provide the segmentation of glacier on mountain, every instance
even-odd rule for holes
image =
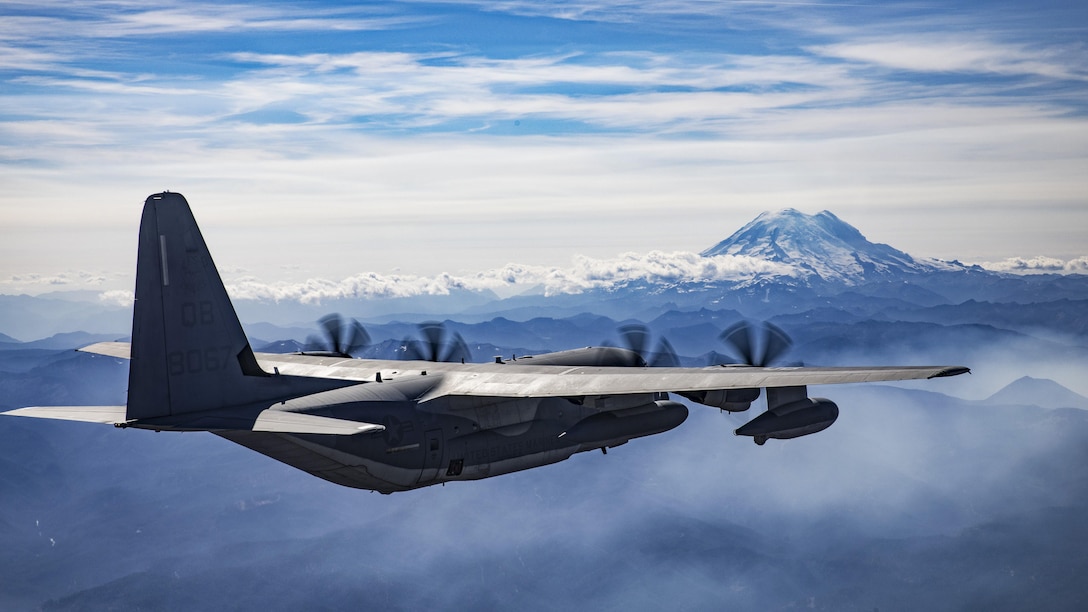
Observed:
[[[869,242],[857,229],[826,210],[812,216],[789,207],[776,212],[764,212],[728,238],[700,253],[706,257],[727,255],[751,257],[789,266],[793,272],[787,275],[808,282],[819,280],[850,285],[871,281],[900,279],[904,277],[927,273],[963,270],[967,267],[959,263],[913,257],[888,245]]]

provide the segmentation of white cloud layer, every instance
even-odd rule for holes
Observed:
[[[110,283],[117,276],[100,272],[76,271],[67,271],[52,274],[30,273],[13,275],[4,279],[0,279],[0,293],[6,294],[31,293],[37,294],[46,291],[97,290]]]
[[[986,269],[994,271],[1022,274],[1041,273],[1064,274],[1088,274],[1088,256],[1084,256],[1067,260],[1043,256],[1037,256],[1028,258],[1015,257],[995,262],[984,262],[977,264]]]
[[[695,253],[650,251],[646,253],[625,253],[609,260],[576,255],[566,268],[509,263],[501,267],[465,275],[441,274],[433,276],[363,272],[338,280],[311,278],[300,282],[268,281],[245,274],[226,280],[228,291],[234,299],[295,302],[314,304],[329,300],[352,299],[381,299],[447,295],[457,291],[493,291],[502,298],[528,291],[545,295],[576,294],[595,289],[609,289],[635,283],[664,286],[682,283],[705,283],[748,280],[762,275],[788,275],[798,273],[790,266],[744,256],[722,256],[704,257]],[[35,294],[52,291],[98,290],[107,281],[106,276],[84,272],[70,272],[56,275],[29,274],[0,280],[0,294],[28,293]],[[1043,256],[977,263],[989,271],[1019,274],[1045,273],[1058,274],[1088,274],[1088,256],[1066,260]],[[108,289],[98,293],[98,300],[105,304],[130,306],[133,300],[131,289]]]
[[[505,296],[529,290],[538,291],[546,295],[575,294],[594,289],[606,289],[631,283],[668,284],[683,282],[707,282],[748,279],[758,274],[787,274],[792,271],[790,267],[744,256],[703,257],[694,253],[652,251],[644,254],[626,253],[614,259],[598,259],[576,255],[570,268],[533,266],[511,263],[502,267],[464,276],[445,274],[432,277],[392,274],[362,273],[337,281],[313,279],[297,283],[267,283],[251,277],[227,283],[232,296],[239,299],[290,301],[313,303],[334,299],[402,298],[430,295],[447,295],[456,290],[492,291]]]
[[[704,257],[694,253],[652,251],[644,254],[626,253],[610,260],[575,255],[571,267],[563,268],[509,263],[501,267],[463,276],[447,274],[428,276],[366,272],[353,275],[338,281],[316,277],[300,282],[268,282],[252,276],[241,276],[226,281],[232,296],[239,299],[298,301],[308,303],[329,299],[357,299],[398,298],[431,295],[446,295],[455,290],[480,291],[493,290],[505,296],[532,289],[550,295],[582,292],[588,290],[641,282],[658,285],[685,282],[707,282],[745,280],[761,274],[789,274],[792,267],[745,256],[726,256]],[[106,278],[88,273],[69,273],[52,276],[31,274],[0,280],[0,293],[93,289],[102,285]],[[131,291],[108,290],[101,293],[100,299],[108,303],[131,304]]]

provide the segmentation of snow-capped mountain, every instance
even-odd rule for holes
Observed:
[[[966,268],[960,264],[928,259],[918,259],[887,245],[870,242],[855,228],[827,210],[810,216],[792,208],[762,214],[725,240],[702,252],[703,256],[727,255],[752,257],[790,266],[795,270],[794,277],[811,282],[818,278],[824,281],[844,283],[850,285],[868,281],[891,280],[933,272],[961,270]]]
[[[1072,324],[1078,334],[1084,331],[1083,317],[1069,317],[1079,310],[1057,300],[1088,300],[1088,275],[1016,275],[950,262],[915,257],[887,245],[869,242],[858,230],[827,211],[812,216],[788,209],[762,214],[725,240],[699,254],[685,251],[626,253],[611,260],[577,256],[569,268],[513,264],[468,276],[441,275],[435,278],[366,272],[340,280],[314,279],[299,283],[255,283],[227,287],[243,320],[294,326],[336,311],[371,320],[424,320],[451,316],[524,318],[566,316],[589,312],[618,318],[651,319],[669,310],[732,309],[766,318],[778,314],[798,314],[814,308],[852,308],[855,315],[894,311],[896,317],[910,317],[913,308],[933,308],[933,320],[948,324],[972,322],[982,317],[997,324],[1048,326],[1042,315],[1026,314],[1011,307],[991,308],[987,303],[1020,304],[1053,303],[1044,318]],[[75,330],[124,336],[131,325],[131,306],[100,299],[88,301],[85,294],[51,293],[37,296],[0,294],[0,333],[26,341]],[[969,302],[967,313],[941,311],[939,307]]]

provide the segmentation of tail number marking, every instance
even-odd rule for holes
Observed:
[[[214,311],[212,302],[208,301],[195,302],[184,302],[181,306],[181,320],[183,327],[194,327],[198,325],[209,325],[214,323]]]
[[[232,348],[228,346],[221,346],[202,349],[195,349],[184,351],[170,351],[167,356],[169,373],[172,377],[185,374],[195,374],[209,372],[215,372],[223,369],[230,363],[229,358]]]

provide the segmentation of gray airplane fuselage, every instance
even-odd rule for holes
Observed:
[[[440,398],[429,403],[425,411],[414,401],[346,404],[335,415],[385,425],[384,431],[349,436],[310,434],[279,434],[311,452],[286,462],[337,484],[388,493],[453,481],[481,479],[563,461],[576,453],[619,446],[634,438],[660,433],[681,425],[689,414],[687,408],[679,403],[646,395],[617,398],[626,404],[603,412],[600,405],[609,399],[595,401],[598,406],[585,406],[577,400],[561,398],[519,398],[479,402],[469,398]],[[216,432],[231,440],[258,450],[267,449],[268,437],[241,432]],[[320,462],[332,459],[328,469],[320,469]]]

